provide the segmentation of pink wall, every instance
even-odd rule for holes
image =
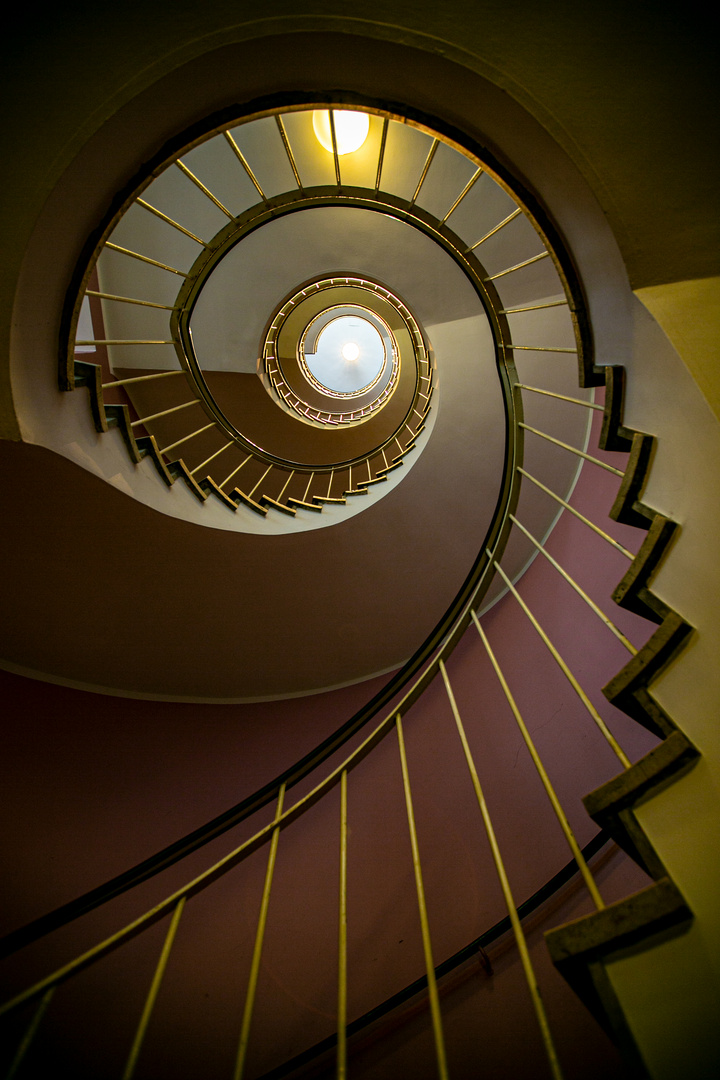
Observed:
[[[8,929],[101,882],[233,804],[297,759],[349,715],[385,680],[311,698],[248,706],[178,705],[99,696],[3,674],[0,678],[9,703],[5,763],[5,862],[14,868],[2,924]],[[337,788],[281,835],[247,1074],[256,1077],[334,1030],[339,801]],[[231,1072],[266,860],[262,849],[187,905],[137,1076],[159,1079],[226,1076]],[[354,1017],[422,974],[423,964],[396,737],[392,734],[349,777],[349,1016]],[[445,690],[438,678],[405,719],[407,750],[436,964],[506,914]],[[473,626],[447,665],[517,900],[524,900],[569,860],[569,851]],[[506,596],[484,618],[486,631],[581,844],[596,832],[579,801],[621,767],[513,598]],[[165,931],[161,923],[59,990],[27,1068],[43,1071],[42,1061],[67,1061],[76,1077],[114,1077],[129,1045]],[[536,1036],[513,951],[501,943],[493,949],[495,975],[451,976],[443,998],[450,1063],[460,1078],[484,1064],[495,1078],[541,1077]],[[655,739],[606,703],[599,689],[630,656],[541,556],[522,578],[520,590],[633,761],[654,745]],[[270,818],[269,808],[208,848],[10,962],[6,986],[22,985],[137,914]],[[600,1077],[617,1068],[615,1052],[549,964],[537,926],[531,941],[568,1074]],[[573,517],[564,514],[547,547],[640,646],[650,634],[649,623],[613,609],[608,597],[628,562]],[[372,1078],[435,1075],[425,1013],[409,1010],[364,1041],[354,1072]],[[619,481],[593,466],[584,469],[572,502],[602,523]],[[618,852],[602,861],[598,879],[606,902],[625,896],[647,880]],[[588,897],[576,886],[544,921],[548,926],[591,909]],[[610,524],[606,527],[635,550],[642,534]],[[294,793],[308,789],[318,778],[308,778]]]

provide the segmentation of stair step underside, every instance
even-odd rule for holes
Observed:
[[[312,503],[293,497],[288,498],[288,503],[294,507],[301,509],[309,510],[318,513],[322,513],[322,506],[315,503]]]

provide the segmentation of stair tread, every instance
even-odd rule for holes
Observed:
[[[261,495],[260,503],[276,509],[291,516],[295,516],[296,510],[292,507],[284,504],[267,495]]]
[[[242,502],[247,507],[264,516],[267,514],[267,508],[262,506],[237,488],[231,493],[231,498],[238,503]]]
[[[294,497],[288,497],[288,503],[299,508],[310,510],[314,512],[322,512],[322,506],[315,503],[311,503]]]
[[[372,485],[374,485],[387,480],[387,475],[378,475],[374,478],[358,482],[358,488],[367,488]]]

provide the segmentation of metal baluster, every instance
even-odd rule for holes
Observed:
[[[235,476],[253,456],[250,453],[226,478],[222,482],[219,486],[222,488],[231,480],[235,477]]]
[[[629,768],[631,763],[617,742],[600,715],[590,701],[587,695],[565,662],[504,571],[497,561],[492,559],[491,553],[487,551],[488,556],[498,572],[523,609],[546,646],[551,653],[590,715],[625,768]]]
[[[75,346],[100,345],[111,345],[115,346],[126,345],[170,345],[174,344],[173,339],[152,340],[146,339],[84,339],[75,341]]]
[[[179,369],[167,372],[161,372],[149,375],[132,377],[121,380],[116,380],[106,383],[101,384],[103,390],[110,388],[128,385],[140,382],[145,382],[174,375],[184,374],[184,369]]]
[[[410,209],[414,206],[426,177],[431,164],[439,145],[439,139],[435,138],[432,144],[423,167],[421,175],[409,205]]]
[[[195,473],[199,472],[207,466],[212,461],[232,445],[236,445],[234,440],[230,440],[199,465],[195,469],[191,470],[191,475],[195,475]]]
[[[215,422],[213,421],[188,435],[173,443],[159,451],[160,454],[165,454],[200,434],[215,426]]]
[[[543,764],[498,662],[478,619],[473,610],[472,617],[479,635],[508,702],[547,794],[583,879],[598,910],[605,906],[597,886],[588,867],[578,843]],[[440,664],[447,687],[449,684],[442,660]]]
[[[568,302],[565,298],[560,300],[531,305],[513,307],[499,310],[498,314],[506,314],[519,313],[549,308],[557,306],[567,306]]]
[[[581,457],[602,468],[620,477],[624,477],[624,472],[596,458],[591,455],[557,439],[528,425],[523,422],[519,422],[518,427],[537,435],[542,438]]]
[[[558,571],[615,636],[628,650],[631,654],[636,655],[638,650],[632,644],[612,621],[585,592],[582,588],[546,550],[544,546],[522,525],[514,515],[510,513],[509,518],[531,541],[537,549]]]
[[[276,114],[275,119],[296,183],[299,190],[302,191],[303,187],[288,137],[281,117]]]
[[[516,383],[518,388],[534,392],[539,394],[579,405],[592,409],[602,411],[604,410],[604,405],[582,399],[578,399],[521,383]],[[576,349],[538,349],[534,351],[576,352]],[[531,347],[509,346],[511,348],[516,349],[521,348],[523,349]]]
[[[272,834],[254,946],[244,1008],[237,1056],[232,1080],[241,1080],[244,1069],[260,965],[272,883],[279,839],[280,828],[276,827]],[[275,818],[276,822],[281,817],[285,793],[285,782],[279,789]]]
[[[252,498],[254,493],[261,484],[262,484],[266,477],[273,467],[271,463],[256,483],[248,494],[248,498]]]
[[[347,770],[344,769],[341,774],[340,797],[341,801],[340,812],[340,856],[339,879],[339,916],[338,939],[338,980],[337,1059],[336,1072],[337,1080],[345,1080],[347,1073],[347,894],[347,842],[348,838],[347,819]]]
[[[140,1021],[124,1071],[122,1080],[131,1080],[160,987],[165,971],[178,926],[187,898],[183,896],[176,905],[146,1001]]]
[[[341,177],[334,119],[334,110],[329,108],[328,113],[333,153],[334,165],[336,181],[336,186],[341,187]]]
[[[209,247],[208,243],[203,240],[171,218],[141,198],[137,198],[136,202],[139,205],[196,242],[205,248]]]
[[[502,271],[488,277],[483,280],[487,281],[492,281],[539,261],[549,256],[549,252],[546,251],[512,266]]]
[[[142,425],[152,420],[163,417],[170,414],[200,403],[199,399],[195,398],[193,400],[137,420],[131,423],[131,427]]]
[[[426,972],[439,1079],[448,1080],[448,1075],[439,1002],[423,882],[408,769],[400,713],[396,717],[396,726],[400,753],[403,783],[411,846]]]
[[[86,289],[86,295],[97,297],[101,299],[132,304],[142,306],[171,311],[175,310],[174,305],[168,305],[151,302],[134,298],[130,298],[89,289]]]
[[[226,140],[229,144],[240,162],[264,203],[268,202],[267,198],[260,185],[255,175],[238,146],[230,131],[225,131],[224,134]]]
[[[11,1080],[17,1073],[32,1042],[56,989],[54,985],[46,991],[34,1013],[21,1041],[5,1076],[5,1080]]]
[[[126,248],[120,246],[108,241],[105,245],[105,248],[110,249],[134,258],[142,262],[155,266],[184,278],[188,276],[186,273],[168,265]]]
[[[555,1049],[537,981],[530,958],[523,930],[512,894],[497,840],[465,731],[449,682],[445,681],[448,696],[488,838],[492,855],[517,943],[519,953],[553,1077],[557,1080],[562,1080],[562,1073]]]
[[[389,118],[384,117],[379,152],[378,163],[374,190],[376,197],[379,191],[384,160],[389,122]]]
[[[177,160],[175,164],[181,171],[185,175],[190,179],[207,198],[231,220],[235,220],[234,216],[198,178],[192,172],[181,160]]]
[[[287,479],[280,492],[277,497],[277,502],[281,501],[282,497],[284,494],[291,480],[295,473],[295,470],[292,470],[289,474]]]
[[[484,171],[482,167],[478,167],[477,171],[473,175],[451,206],[439,224],[444,224],[462,201],[480,177]]]
[[[549,488],[542,483],[521,467],[518,466],[517,471],[550,496],[624,555],[631,560],[636,556],[617,541],[564,500]]]
[[[506,225],[518,216],[521,212],[521,208],[519,206],[518,208],[471,246],[466,249],[466,252],[473,251],[483,243],[502,229]]]

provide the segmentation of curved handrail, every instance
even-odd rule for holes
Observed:
[[[491,561],[486,549],[496,552],[501,548],[511,525],[509,516],[516,506],[519,490],[517,466],[520,462],[522,435],[516,422],[509,430],[513,435],[511,447],[507,446],[504,480],[491,530],[463,586],[430,635],[405,665],[371,701],[298,762],[246,799],[134,867],[99,887],[10,933],[0,940],[0,957],[7,956],[128,890],[177,862],[249,817],[274,799],[281,788],[290,789],[326,760],[375,717],[380,710],[421,670],[420,675],[402,700],[383,721],[378,730],[385,731],[399,709],[410,707],[435,675],[439,662],[451,652],[468,624],[473,610],[488,587],[493,574]],[[282,823],[289,823],[288,817],[292,808],[282,817]]]
[[[206,276],[204,271],[244,237],[272,218],[313,206],[343,204],[363,207],[411,222],[443,248],[468,276],[490,319],[496,341],[507,426],[512,435],[506,444],[503,480],[491,529],[460,591],[418,651],[373,699],[299,762],[245,800],[119,876],[5,937],[0,944],[0,955],[10,953],[163,870],[268,804],[277,794],[281,786],[291,787],[324,761],[367,723],[420,672],[408,695],[414,700],[434,675],[438,662],[449,654],[469,622],[471,611],[488,587],[494,572],[486,548],[494,554],[501,548],[512,524],[509,517],[516,506],[520,482],[517,467],[522,463],[521,402],[511,391],[515,380],[509,329],[496,291],[477,257],[447,225],[417,206],[383,192],[331,187],[292,192],[251,208],[225,226],[200,257],[182,289],[183,304],[173,310],[173,326],[182,325],[181,308],[188,316]],[[582,358],[583,342],[578,333],[578,353]],[[545,245],[545,232],[533,221]],[[112,220],[105,230],[105,238],[114,226]],[[573,292],[563,274],[568,294]],[[546,249],[558,260],[549,244]],[[133,202],[129,196],[123,206]],[[276,463],[287,467],[285,460]]]

